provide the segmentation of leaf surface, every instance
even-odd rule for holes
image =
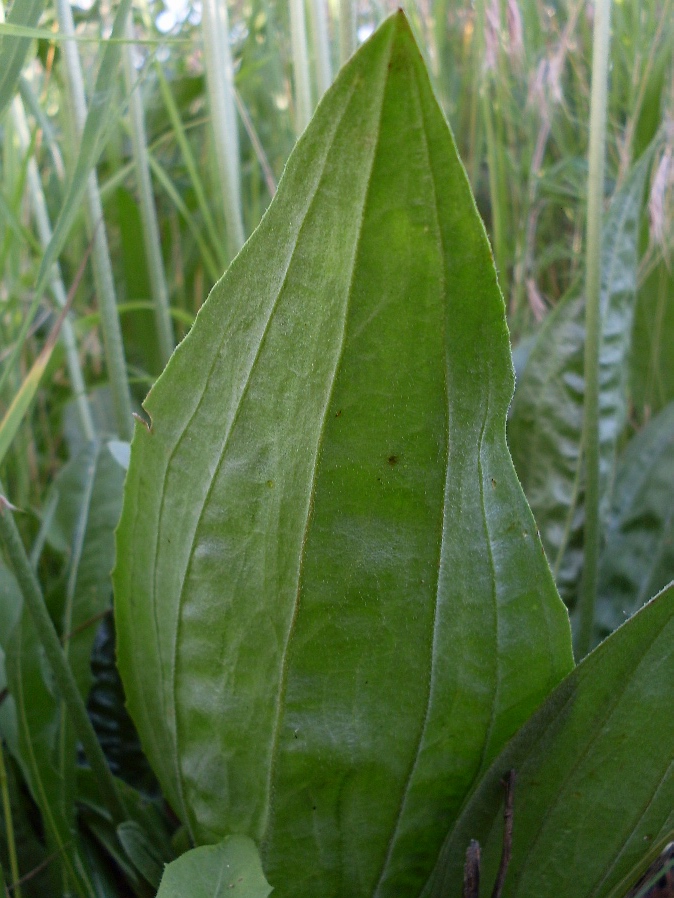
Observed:
[[[22,67],[31,44],[31,38],[5,34],[0,37],[0,119],[11,101],[15,91],[21,72]],[[14,0],[7,18],[7,24],[21,27],[26,26],[30,27],[37,25],[41,14],[45,7],[45,0]]]
[[[259,841],[265,872],[279,895],[417,895],[432,868],[443,837],[473,784],[514,731],[572,666],[568,618],[553,583],[505,443],[505,417],[514,384],[505,315],[486,236],[454,144],[402,12],[392,17],[343,70],[296,147],[268,214],[209,298],[145,404],[153,426],[136,426],[118,540],[115,579],[118,657],[131,712],[163,789],[198,843],[241,832]]]
[[[630,441],[620,462],[606,532],[606,540],[600,560],[597,606],[596,638],[604,638],[637,610],[652,596],[674,579],[674,402],[672,402]]]
[[[504,750],[469,801],[446,844],[425,895],[434,898],[460,898],[464,851],[473,837],[483,844],[483,879],[488,886],[493,882],[501,851],[503,790],[499,780],[507,770],[516,770],[513,851],[503,898],[538,895],[566,898],[603,898],[625,894],[645,856],[670,833],[674,824],[674,717],[671,713],[674,690],[674,587],[668,588],[590,654],[553,692],[538,712],[527,722]]]
[[[3,702],[0,714],[0,729],[12,754],[16,758],[33,798],[40,810],[48,848],[58,852],[64,870],[75,894],[84,898],[93,892],[74,831],[74,806],[68,801],[67,776],[74,769],[75,757],[70,758],[70,769],[64,776],[56,757],[60,725],[59,702],[30,616],[24,607],[20,590],[11,572],[0,561],[0,642],[4,656],[6,682],[9,694]]]
[[[539,528],[541,538],[562,596],[573,605],[582,558],[583,490],[581,479],[581,442],[584,395],[584,292],[572,291],[546,319],[532,347],[513,400],[508,427],[509,444],[517,472]],[[602,514],[605,518],[615,471],[617,442],[625,425],[627,412],[628,360],[635,301],[638,260],[638,234],[645,180],[652,153],[644,154],[621,190],[614,196],[604,225],[602,254],[601,315],[599,439],[600,443],[600,483]]]
[[[241,836],[229,836],[216,845],[198,847],[187,852],[167,866],[162,879],[157,898],[184,898],[188,895],[192,898],[266,898],[272,891],[263,874],[257,849],[251,839]]]

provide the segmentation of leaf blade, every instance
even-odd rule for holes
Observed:
[[[392,18],[342,72],[295,151],[266,218],[213,293],[146,402],[153,427],[136,427],[120,528],[115,582],[120,666],[140,735],[169,799],[201,842],[238,830],[259,839],[265,870],[281,894],[398,894],[423,883],[441,842],[443,825],[452,819],[478,773],[572,664],[567,616],[556,592],[505,445],[505,416],[513,385],[504,309],[484,231],[448,128],[434,98],[417,48],[402,14]],[[418,847],[405,862],[415,831]]]
[[[564,898],[581,895],[604,898],[637,867],[651,844],[656,844],[673,828],[674,771],[671,722],[654,728],[648,724],[671,705],[673,675],[674,587],[668,587],[589,655],[563,682],[506,747],[472,797],[446,843],[425,895],[450,895],[459,875],[467,838],[479,838],[485,847],[487,881],[497,864],[500,851],[500,779],[505,769],[517,770],[513,850],[506,895],[554,894]]]

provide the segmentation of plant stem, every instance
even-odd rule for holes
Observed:
[[[95,429],[86,393],[85,382],[79,358],[74,330],[70,315],[63,321],[61,336],[65,349],[69,375],[85,441],[92,441],[95,437]],[[45,250],[52,238],[52,230],[44,194],[35,158],[32,154],[27,164],[27,180],[33,212],[41,245]],[[23,105],[18,95],[13,99],[12,112],[14,124],[22,150],[27,153],[30,143],[30,136]],[[66,307],[67,293],[64,286],[59,265],[55,262],[51,277],[51,291],[60,308]]]
[[[123,57],[126,87],[129,98],[129,107],[132,147],[140,200],[140,210],[143,227],[143,235],[155,316],[158,343],[162,362],[166,364],[175,346],[175,342],[170,312],[169,294],[164,271],[158,222],[152,189],[148,159],[145,123],[140,86],[136,82],[132,46],[128,43],[124,48]],[[130,17],[126,25],[126,34],[129,40],[133,40],[133,24]]]
[[[325,0],[311,0],[310,7],[312,32],[319,98],[329,87],[332,81],[332,71]]]
[[[311,117],[311,95],[304,4],[304,0],[290,0],[290,11],[291,38],[295,87],[295,130],[297,135],[301,134],[308,124]]]
[[[0,739],[0,790],[2,794],[2,799],[8,855],[14,894],[15,898],[21,898],[21,892],[19,884],[20,880],[16,849],[10,800],[8,788],[8,783],[7,774],[4,761],[4,754],[2,746],[2,741]]]
[[[204,42],[204,60],[216,155],[223,196],[225,220],[230,257],[234,257],[245,242],[241,207],[239,146],[237,123],[233,97],[234,84],[233,69],[229,37],[229,24],[226,0],[204,0],[202,10],[202,30]]]
[[[46,608],[40,586],[32,569],[9,507],[0,496],[0,539],[4,545],[21,590],[24,601],[28,609],[58,689],[71,717],[75,731],[81,743],[115,826],[124,821],[127,816],[115,782],[95,733],[73,675],[65,657],[59,638]]]
[[[356,49],[356,19],[355,4],[354,0],[340,0],[339,9],[339,39],[340,61],[342,65],[347,61]]]
[[[600,302],[602,241],[601,237],[604,190],[604,179],[611,0],[597,0],[595,7],[590,124],[587,225],[585,341],[585,387],[583,433],[585,452],[585,505],[584,560],[579,599],[579,621],[576,636],[576,656],[579,661],[589,650],[592,642],[598,574],[600,531],[599,507],[599,356],[601,337],[601,315]]]
[[[93,168],[89,175],[86,194],[89,230],[93,240],[92,261],[101,315],[101,328],[118,432],[121,439],[131,440],[133,427],[130,391],[128,382],[120,324],[116,306],[116,298],[107,237],[103,222],[103,212],[96,172]],[[61,44],[66,64],[66,82],[74,115],[75,132],[81,141],[87,116],[87,110],[81,65],[75,41],[67,40]],[[73,36],[75,32],[70,0],[57,0],[57,12],[60,29],[64,35]]]

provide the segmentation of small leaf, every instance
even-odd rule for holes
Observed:
[[[660,594],[582,661],[508,744],[467,804],[443,848],[436,870],[424,894],[436,898],[458,898],[463,856],[471,839],[478,839],[483,847],[483,878],[492,883],[501,852],[502,775],[511,768],[516,770],[513,852],[506,883],[507,898],[526,898],[537,895],[559,898],[605,898],[640,865],[652,845],[661,844],[674,825],[674,716],[671,711],[674,700],[674,585]]]
[[[245,836],[229,836],[216,845],[198,847],[187,852],[167,866],[156,898],[229,898],[266,898],[272,891],[264,876],[257,850],[253,841]]]

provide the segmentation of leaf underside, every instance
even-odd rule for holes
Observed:
[[[434,864],[443,838],[476,780],[507,740],[572,666],[569,627],[505,444],[505,420],[513,382],[505,317],[488,243],[452,138],[403,14],[389,19],[341,72],[292,155],[276,196],[262,223],[213,292],[145,403],[153,426],[136,426],[117,546],[115,581],[119,663],[132,715],[166,795],[199,844],[240,832],[258,841],[266,876],[279,896],[402,896],[419,894]]]

